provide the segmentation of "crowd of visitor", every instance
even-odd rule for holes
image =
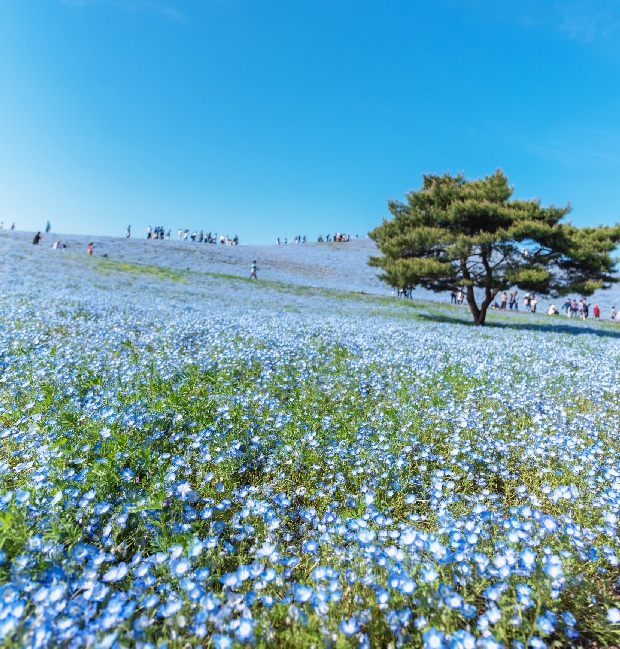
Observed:
[[[348,234],[336,233],[332,235],[328,233],[325,239],[326,242],[347,242],[351,241],[352,237]],[[324,242],[322,235],[318,235],[317,242],[321,243]],[[356,234],[356,238],[358,238]]]
[[[586,319],[590,316],[590,306],[585,297],[579,301],[568,297],[560,309],[565,312],[567,317]],[[508,293],[504,291],[499,298],[498,302],[497,298],[490,307],[495,310],[519,310],[518,291]],[[538,299],[535,293],[526,292],[522,303],[524,311],[532,313],[537,313]],[[460,305],[468,302],[465,290],[452,290],[450,294],[451,304]],[[413,299],[413,288],[410,284],[403,287],[395,289],[395,296],[409,299]],[[544,314],[551,315],[560,315],[561,311],[556,305],[550,304]],[[615,322],[620,322],[620,313],[614,306],[611,310],[610,319]],[[592,313],[594,319],[601,319],[601,311],[598,304],[593,304]]]
[[[286,236],[282,242],[279,236],[275,241],[275,245],[286,245],[290,243],[295,244],[303,243],[303,244],[307,243],[307,237],[299,235],[290,240]]]
[[[330,242],[349,242],[353,238],[351,235],[339,233],[332,234],[327,234],[324,239],[321,233],[317,239],[317,243]],[[289,240],[286,236],[283,240],[279,237],[275,240],[275,245],[282,245],[303,243],[307,243],[307,235],[299,235]],[[358,238],[357,234],[354,238]]]
[[[237,235],[232,238],[222,235],[218,238],[218,234],[209,232],[205,234],[203,230],[197,231],[195,230],[190,233],[189,229],[178,228],[177,233],[177,241],[190,241],[200,243],[218,244],[227,245],[239,245],[239,239]],[[162,240],[171,240],[171,229],[166,230],[160,226],[153,228],[147,226],[147,239]],[[126,232],[126,237],[130,239],[131,233],[131,226],[129,225]]]

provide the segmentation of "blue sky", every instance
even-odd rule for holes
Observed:
[[[0,220],[24,230],[39,230],[49,218],[56,232],[122,236],[130,223],[135,236],[144,236],[147,225],[203,230],[239,236],[242,243],[271,243],[277,238],[341,231],[362,236],[388,215],[386,202],[420,186],[423,173],[463,172],[471,179],[504,169],[519,198],[539,198],[544,205],[572,203],[571,220],[580,226],[620,221],[620,2],[558,2],[463,0],[287,0],[3,0],[0,22]]]

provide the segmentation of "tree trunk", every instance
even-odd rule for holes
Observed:
[[[467,298],[468,302],[474,321],[475,326],[483,326],[486,314],[486,308],[479,308],[475,300],[474,294],[474,290],[472,286],[467,286]]]

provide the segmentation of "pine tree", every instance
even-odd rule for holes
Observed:
[[[382,256],[371,257],[369,264],[382,268],[381,278],[394,287],[418,285],[436,292],[465,290],[475,325],[483,325],[489,307],[498,293],[514,287],[554,297],[571,293],[589,295],[597,289],[610,287],[618,279],[613,275],[617,259],[610,255],[620,240],[620,225],[579,228],[561,220],[570,212],[570,207],[542,207],[538,200],[511,200],[513,190],[502,170],[482,179],[465,180],[463,175],[424,175],[422,188],[406,194],[406,202],[388,201],[388,208],[394,218],[387,220],[368,234],[377,244]],[[483,289],[483,299],[477,303],[475,289]]]

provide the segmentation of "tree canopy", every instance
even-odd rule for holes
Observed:
[[[406,202],[388,201],[388,208],[393,216],[368,234],[377,244],[382,256],[371,257],[369,263],[382,269],[381,279],[396,287],[419,286],[438,292],[465,289],[475,325],[484,325],[487,311],[498,293],[513,287],[555,297],[572,293],[591,295],[596,289],[609,287],[618,280],[614,275],[617,259],[610,254],[620,242],[620,225],[579,228],[561,220],[570,212],[570,207],[542,207],[539,200],[512,200],[513,189],[501,169],[483,179],[466,180],[463,175],[424,175],[421,189],[406,194]],[[482,289],[482,296],[477,303],[475,289]]]

